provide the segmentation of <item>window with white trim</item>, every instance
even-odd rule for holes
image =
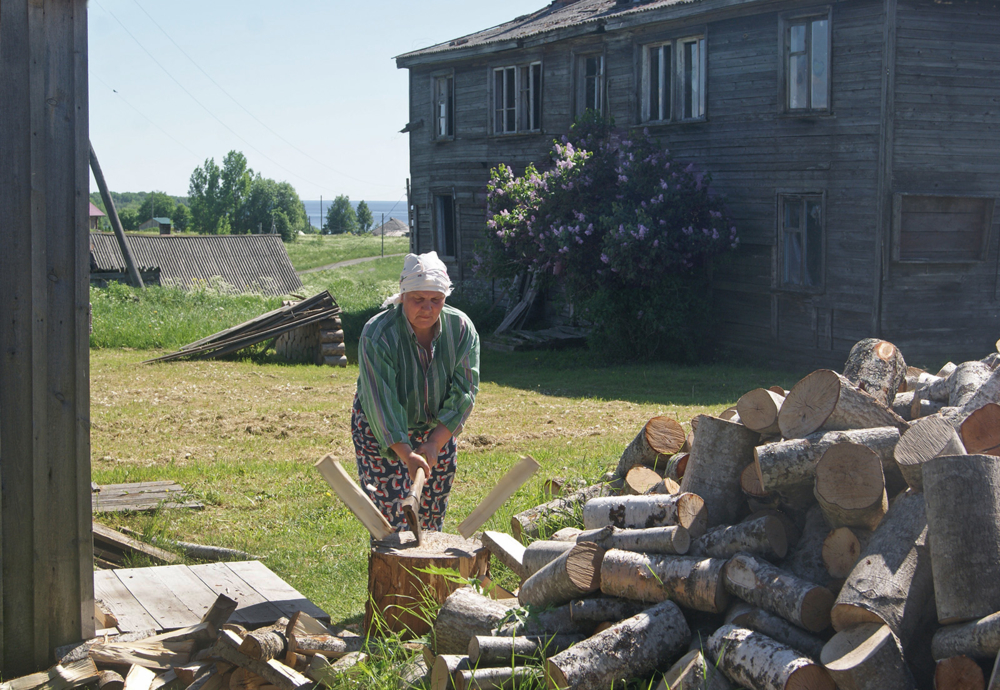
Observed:
[[[829,110],[830,104],[830,18],[828,12],[818,16],[787,18],[783,21],[784,67],[784,106],[788,111]]]
[[[493,130],[495,134],[529,131],[539,131],[541,127],[541,99],[542,79],[540,62],[534,62],[526,65],[497,67],[493,71],[493,101],[494,117]]]
[[[454,96],[453,79],[451,75],[435,77],[433,83],[434,115],[434,135],[436,139],[454,137]]]
[[[782,287],[812,290],[822,289],[823,283],[824,249],[824,199],[822,194],[781,194],[778,198],[779,222],[780,282]]]
[[[707,70],[706,43],[704,36],[696,36],[642,46],[641,110],[643,122],[664,122],[705,118],[706,110],[705,103]]]
[[[604,93],[605,87],[604,58],[603,53],[577,56],[576,75],[576,109],[577,115],[582,115],[586,110],[590,109],[603,114],[604,110]]]

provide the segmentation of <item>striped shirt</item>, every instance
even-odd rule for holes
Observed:
[[[462,312],[446,304],[441,311],[430,354],[419,345],[401,305],[394,306],[370,319],[363,329],[359,343],[359,366],[358,395],[366,418],[384,456],[391,457],[390,445],[400,442],[409,442],[409,431],[425,431],[441,423],[455,435],[459,434],[472,410],[479,385],[479,337],[471,320]]]

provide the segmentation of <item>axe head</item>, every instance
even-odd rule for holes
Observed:
[[[402,503],[402,510],[408,525],[409,529],[413,534],[416,540],[418,546],[422,546],[422,533],[419,521],[417,499],[415,496],[411,495],[405,498]]]

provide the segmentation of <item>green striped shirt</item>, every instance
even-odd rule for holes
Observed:
[[[360,337],[358,393],[364,414],[385,457],[391,457],[390,445],[400,442],[409,442],[409,431],[425,431],[441,423],[455,435],[460,433],[473,407],[479,384],[479,337],[471,320],[462,312],[446,304],[440,313],[438,330],[429,353],[420,346],[401,306],[397,305],[373,317],[365,326]]]

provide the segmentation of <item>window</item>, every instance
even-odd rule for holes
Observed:
[[[705,37],[692,37],[643,47],[642,76],[642,121],[647,122],[658,122],[705,118],[706,46]]]
[[[902,262],[972,262],[985,260],[989,245],[995,199],[979,197],[927,196],[896,194],[894,198],[893,221],[893,259]]]
[[[577,81],[576,85],[577,95],[576,100],[577,114],[583,114],[588,108],[600,113],[604,113],[604,56],[600,54],[595,55],[582,55],[577,58]]]
[[[454,200],[452,195],[435,195],[434,230],[434,241],[435,249],[442,257],[453,258],[457,256],[457,247],[454,206]]]
[[[823,286],[824,241],[824,202],[822,194],[810,194],[804,195],[787,194],[779,196],[779,252],[782,287],[817,289]]]
[[[541,62],[520,66],[509,66],[494,68],[493,74],[494,133],[509,133],[523,131],[537,131],[541,129]]]
[[[818,110],[829,110],[830,16],[825,14],[821,16],[785,19],[783,25],[784,61],[784,107],[789,111]]]
[[[449,75],[435,77],[433,83],[434,116],[435,128],[434,138],[449,138],[454,136],[454,100],[453,77]]]

